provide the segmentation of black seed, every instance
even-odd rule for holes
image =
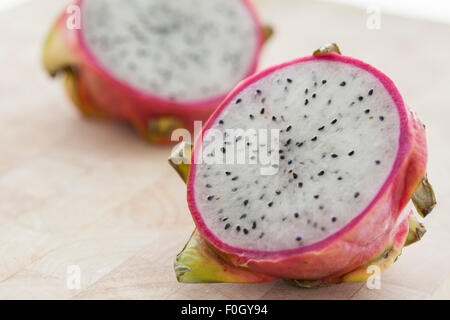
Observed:
[[[249,116],[252,121],[254,118],[254,117],[251,113]]]
[[[323,176],[325,172],[323,170],[318,173],[319,176]]]
[[[259,95],[261,95],[262,91],[258,89],[257,88],[256,93]]]
[[[210,195],[212,196],[208,196],[207,200],[210,201],[212,201],[214,199],[214,195]]]
[[[265,110],[263,107],[260,112],[260,114],[264,114]]]
[[[384,117],[382,116],[380,116],[379,119],[380,121],[384,121]]]
[[[358,192],[357,191],[354,195],[354,199],[355,198],[359,197],[360,193]]]
[[[381,162],[380,160],[376,160],[375,162],[378,166]]]
[[[298,187],[301,188],[303,187],[303,183],[299,182],[301,183],[298,183]]]
[[[263,103],[264,104],[266,100],[265,96],[264,98],[261,99],[261,103]]]
[[[370,96],[373,94],[374,90],[372,89],[370,89],[368,93],[369,97]]]
[[[260,240],[264,235],[264,233],[261,233],[259,237]]]
[[[240,226],[237,226],[236,229],[237,232],[240,232],[241,228]]]
[[[268,205],[270,207],[274,206],[273,205],[273,202],[269,202]]]
[[[221,148],[221,152],[225,154],[226,153],[226,149],[227,148],[223,147]]]
[[[322,80],[322,84],[326,84],[327,82],[327,80]]]
[[[332,158],[336,158],[339,156],[336,154],[332,154],[331,156]]]
[[[227,223],[224,228],[226,230],[230,228],[232,226],[228,223]]]
[[[288,163],[288,165],[292,164],[292,160],[289,160]]]
[[[295,212],[297,213],[294,213],[294,217],[297,218],[299,217],[299,213]]]
[[[281,193],[280,189],[279,191],[278,189],[275,193],[278,195],[282,194]]]
[[[261,215],[261,220],[264,220],[265,218],[264,214],[262,217]]]
[[[338,177],[338,179],[339,181],[343,179],[342,177]]]
[[[291,142],[293,140],[289,139],[286,141],[285,147],[286,146],[288,146]]]
[[[321,205],[320,207],[319,205],[319,209],[322,210],[325,208]]]
[[[286,79],[288,83],[292,83],[292,79],[288,78]]]
[[[295,173],[293,173],[294,180],[295,179],[299,178],[297,177],[299,176]]]
[[[221,119],[219,122],[220,125],[223,125],[224,123],[223,119],[222,121]]]
[[[321,227],[321,231],[325,231],[326,230],[325,227]]]
[[[325,127],[326,126],[323,126],[317,129],[320,131],[322,131]]]
[[[317,82],[314,82],[314,86],[316,87],[317,86]]]
[[[252,225],[252,229],[256,229],[257,224],[256,221],[253,221]]]
[[[231,175],[231,172],[227,172],[229,171],[225,172],[225,173],[227,176]]]
[[[247,206],[249,201],[250,200],[246,200],[243,202],[244,206]]]
[[[317,140],[317,136],[316,136],[312,138],[311,141],[316,141]]]
[[[302,237],[298,236],[297,238],[296,236],[296,241],[301,241],[302,239]]]
[[[319,198],[319,195],[314,195],[314,198],[317,199]]]
[[[277,119],[274,115],[272,118],[273,121],[276,121]]]
[[[337,221],[337,218],[336,217],[332,217],[331,221],[333,222],[333,223]]]
[[[242,99],[238,99],[236,102],[236,104],[238,104],[242,102]]]
[[[223,222],[227,221],[228,219],[228,217],[225,217],[221,219]]]
[[[297,142],[296,145],[298,147],[300,147],[305,143],[301,142]]]
[[[362,95],[361,97],[360,95],[358,98],[359,101],[362,101],[363,99]]]
[[[305,99],[304,105],[306,105],[304,106],[308,105],[309,101],[308,99]]]
[[[281,158],[279,159],[284,160],[285,158],[285,156],[283,155],[279,157]]]
[[[286,130],[288,133],[292,128],[291,124],[290,126],[287,127]]]
[[[308,91],[310,90],[306,89],[305,90],[305,94],[308,94]]]
[[[346,82],[344,81],[340,83],[340,87],[341,85],[342,87],[346,85]]]
[[[370,113],[370,109],[366,109],[365,112],[366,114]]]
[[[233,187],[232,192],[236,192],[238,189],[239,188],[234,188]]]
[[[333,126],[337,121],[337,119],[334,119],[331,123]]]
[[[213,185],[207,184],[206,183],[206,188],[211,188],[212,186]]]
[[[242,214],[240,217],[240,219],[243,219],[247,217],[247,214]]]
[[[238,176],[236,176],[232,178],[232,181],[236,181],[238,178]]]
[[[332,102],[331,98],[329,101],[328,99],[328,104],[329,106]]]
[[[243,230],[244,234],[246,234],[246,236],[249,232],[245,227]]]
[[[316,98],[316,94],[315,92],[312,96],[312,98]]]
[[[348,157],[349,156],[355,155],[353,154],[356,152],[352,151],[348,153]]]

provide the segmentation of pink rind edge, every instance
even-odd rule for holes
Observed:
[[[202,236],[214,246],[227,253],[244,256],[251,259],[260,258],[272,258],[285,257],[288,255],[295,255],[313,251],[317,251],[328,246],[341,236],[355,227],[375,205],[380,199],[389,186],[402,163],[404,154],[410,149],[411,144],[408,133],[408,114],[402,97],[392,80],[379,70],[366,63],[356,59],[332,53],[330,54],[316,57],[312,56],[293,60],[267,69],[253,75],[240,83],[226,98],[211,116],[204,127],[201,135],[197,138],[192,155],[191,164],[187,187],[187,197],[188,205],[197,227]],[[249,250],[236,247],[225,244],[212,233],[207,227],[202,218],[195,201],[195,187],[190,183],[195,175],[196,171],[196,166],[194,160],[199,151],[195,147],[203,136],[205,132],[216,120],[226,106],[243,90],[248,86],[266,76],[282,68],[296,64],[313,60],[328,60],[340,62],[353,65],[370,73],[376,77],[383,85],[390,95],[398,111],[401,131],[399,137],[399,148],[394,163],[388,176],[385,182],[376,195],[366,208],[346,225],[345,227],[326,238],[316,243],[296,249],[272,251]]]
[[[184,110],[189,109],[208,109],[221,103],[227,96],[229,92],[220,95],[220,96],[208,99],[209,100],[190,101],[187,103],[181,103],[158,97],[154,95],[143,92],[118,79],[105,68],[93,55],[85,42],[81,30],[83,29],[81,26],[81,29],[77,30],[76,37],[82,51],[89,64],[95,68],[99,72],[109,81],[116,85],[123,87],[128,94],[134,95],[142,99],[150,102],[153,101],[156,106],[169,106],[172,108]],[[242,80],[253,74],[257,70],[259,58],[260,57],[264,41],[263,42],[262,26],[255,9],[249,0],[241,0],[248,9],[253,20],[256,29],[255,32],[258,37],[257,42],[257,46],[253,57],[252,64],[249,69],[242,78]],[[84,0],[75,0],[73,3],[77,5],[81,8]]]

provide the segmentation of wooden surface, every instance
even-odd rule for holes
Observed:
[[[173,259],[190,235],[193,225],[185,200],[185,186],[166,163],[170,148],[151,146],[143,142],[128,128],[121,125],[82,119],[70,103],[62,90],[62,81],[51,81],[41,68],[39,57],[43,36],[64,3],[57,0],[39,0],[0,14],[0,129],[0,298],[25,298],[92,299],[96,298],[177,299],[377,299],[450,298],[450,176],[449,172],[450,162],[450,96],[449,26],[382,15],[381,30],[367,30],[366,25],[367,14],[361,10],[315,2],[290,0],[258,0],[256,5],[264,20],[272,23],[278,32],[265,51],[262,66],[267,66],[300,56],[311,54],[312,50],[329,41],[337,41],[344,53],[365,60],[387,73],[397,84],[405,99],[417,112],[426,125],[430,151],[429,176],[437,192],[438,206],[426,222],[428,232],[420,243],[406,249],[396,264],[382,275],[381,290],[369,290],[364,283],[348,284],[319,289],[303,290],[292,287],[281,281],[258,285],[229,284],[191,285],[177,283],[172,266]],[[81,271],[81,288],[71,290],[66,286],[67,267],[78,264]]]

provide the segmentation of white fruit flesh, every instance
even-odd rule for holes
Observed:
[[[92,0],[82,2],[82,28],[84,40],[95,58],[113,75],[134,88],[156,95],[162,98],[185,102],[212,99],[225,94],[251,70],[258,48],[259,28],[243,1],[239,0]]]
[[[209,128],[223,130],[229,129],[280,129],[280,156],[278,172],[274,175],[261,175],[261,165],[207,164],[196,164],[194,188],[194,196],[197,209],[208,229],[219,239],[226,244],[243,249],[273,251],[297,248],[315,243],[326,238],[344,227],[364,210],[376,196],[391,172],[399,147],[400,120],[394,101],[383,85],[369,72],[353,65],[331,60],[314,60],[295,64],[279,69],[256,81],[237,94]],[[235,147],[235,137],[228,135],[225,139],[225,156]],[[204,159],[208,159],[208,142],[204,141],[203,147]]]

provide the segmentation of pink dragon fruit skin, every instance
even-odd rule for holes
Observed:
[[[158,92],[151,93],[140,90],[120,80],[101,65],[90,51],[83,35],[83,29],[68,29],[66,24],[72,13],[65,11],[59,18],[50,32],[45,43],[43,57],[44,65],[50,75],[54,76],[59,73],[65,73],[67,91],[75,104],[85,116],[102,117],[127,122],[133,125],[142,136],[152,142],[161,143],[170,142],[170,135],[175,128],[186,128],[192,132],[194,121],[206,121],[214,110],[226,96],[227,91],[215,97],[197,101],[177,101],[157,96]],[[262,27],[253,8],[247,0],[242,0],[253,20],[257,45],[251,65],[249,65],[244,77],[250,75],[255,72],[263,43],[271,34],[271,29]],[[78,0],[73,3],[81,8],[85,0]]]
[[[345,57],[338,54],[325,52],[325,53],[292,61],[266,70],[247,79],[234,90],[214,113],[204,128],[203,134],[216,123],[223,113],[243,90],[259,80],[290,66],[311,61],[336,61],[363,69],[376,77],[392,98],[397,109],[400,122],[399,146],[392,169],[384,183],[367,207],[341,229],[320,241],[294,249],[274,251],[252,250],[233,246],[223,241],[206,225],[197,203],[195,184],[197,166],[195,160],[201,149],[195,147],[201,143],[198,139],[194,145],[191,165],[187,182],[188,204],[198,231],[194,235],[196,243],[204,239],[204,243],[197,244],[197,252],[208,250],[214,252],[215,257],[199,258],[202,262],[192,263],[195,249],[188,254],[184,251],[179,254],[175,264],[178,280],[183,282],[264,282],[279,278],[296,280],[299,285],[339,283],[349,281],[365,281],[370,275],[367,271],[367,266],[374,264],[383,270],[389,267],[401,253],[403,247],[421,238],[423,225],[418,226],[411,207],[408,203],[421,182],[426,176],[427,151],[424,126],[405,105],[401,96],[394,84],[387,76],[365,63],[350,57]],[[202,274],[196,267],[211,259],[220,265],[229,266],[268,277],[251,278],[247,276],[247,281],[238,275],[233,281],[233,271],[229,272],[226,279],[209,268],[204,268],[203,277],[192,276],[188,273]]]

